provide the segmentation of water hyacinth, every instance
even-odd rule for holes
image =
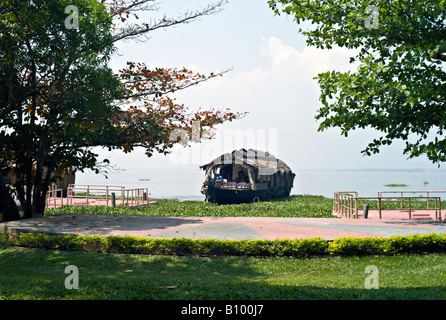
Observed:
[[[323,218],[333,218],[332,211],[332,199],[326,198],[322,196],[306,195],[294,195],[289,197],[265,202],[235,204],[227,205],[221,205],[213,204],[202,201],[180,201],[173,199],[158,199],[158,205],[134,208],[122,206],[116,208],[100,206],[69,206],[56,209],[50,209],[46,210],[45,215],[69,214],[90,214],[113,215],[137,215],[160,216],[198,216],[243,217],[300,217]]]

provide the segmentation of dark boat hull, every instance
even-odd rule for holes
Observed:
[[[216,187],[206,191],[206,201],[213,203],[224,204],[248,203],[252,202],[265,201],[271,200],[273,198],[277,198],[286,197],[290,195],[291,188],[276,189],[275,191],[263,190],[240,189],[220,188]]]

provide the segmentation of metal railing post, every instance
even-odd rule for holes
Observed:
[[[353,209],[353,205],[352,198],[351,194],[346,194],[346,200],[347,198],[346,207],[347,213],[349,218],[352,217],[354,211]]]
[[[382,214],[381,199],[381,195],[379,195],[378,200],[378,205],[379,215],[379,219],[382,219]]]
[[[401,209],[402,211],[404,207],[403,202],[403,192],[401,192]]]
[[[108,195],[109,189],[108,191],[108,186],[106,186],[106,205],[108,208],[108,203],[109,199],[107,198],[109,198]]]
[[[430,200],[429,196],[429,192],[427,192],[427,209],[431,208],[429,207],[430,205],[430,201],[428,200]]]
[[[437,212],[438,206],[438,199],[436,196],[435,201],[435,220],[438,220],[438,210]]]
[[[364,210],[363,217],[364,219],[368,219],[369,204],[367,203],[365,203],[364,206]]]

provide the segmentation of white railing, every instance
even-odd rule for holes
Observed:
[[[137,188],[127,189],[123,186],[95,185],[80,185],[70,184],[66,191],[66,196],[64,199],[64,189],[58,189],[56,185],[52,184],[49,188],[45,201],[45,209],[56,208],[66,205],[88,205],[93,204],[109,206],[113,206],[126,205],[131,206],[147,204],[149,203],[148,188]],[[17,203],[18,201],[15,194],[14,199]]]
[[[342,191],[334,193],[333,204],[333,212],[338,215],[348,218],[358,218],[358,213],[360,209],[360,205],[366,203],[373,202],[381,220],[383,211],[402,210],[406,209],[408,213],[408,218],[412,220],[412,212],[416,210],[430,210],[435,211],[435,220],[441,220],[441,198],[437,196],[432,196],[432,194],[441,193],[445,193],[446,191],[425,191],[421,192],[415,191],[379,191],[377,197],[358,197],[358,192],[354,191]],[[386,208],[383,203],[399,203],[398,208]],[[422,193],[426,193],[426,196],[404,196],[405,193]],[[381,196],[385,193],[396,193],[400,196]],[[426,208],[419,206],[424,204],[426,205]]]
[[[149,203],[148,192],[148,188],[137,188],[127,189],[123,186],[103,185],[83,185],[69,184],[67,191],[67,205],[72,205],[83,204],[87,205],[101,203],[101,205],[109,206],[130,205],[128,206],[140,205]]]
[[[57,189],[57,185],[53,184],[49,187],[45,201],[45,208],[55,208],[60,207],[64,205],[63,189]]]

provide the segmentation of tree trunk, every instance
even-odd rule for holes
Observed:
[[[20,216],[19,211],[17,205],[8,190],[4,181],[2,173],[0,169],[0,211],[3,215],[3,221],[10,221],[19,220]]]
[[[51,174],[53,170],[53,166],[47,167],[47,171],[43,179],[44,171],[44,161],[45,151],[47,147],[48,138],[49,130],[49,126],[46,126],[44,131],[40,139],[40,143],[39,148],[37,153],[36,164],[35,169],[36,171],[34,179],[33,194],[33,199],[34,213],[44,215],[45,206],[46,194],[48,190],[49,181]]]

